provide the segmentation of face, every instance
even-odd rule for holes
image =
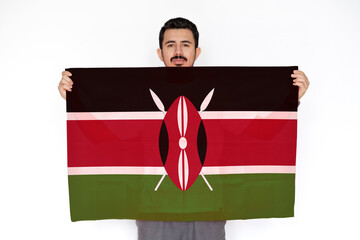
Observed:
[[[200,54],[201,50],[200,48],[195,48],[195,42],[194,37],[190,29],[169,29],[165,31],[162,46],[162,50],[159,48],[157,51],[159,57],[161,61],[163,61],[166,67],[192,67],[195,61]]]

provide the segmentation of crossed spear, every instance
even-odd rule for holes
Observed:
[[[207,108],[212,98],[214,90],[214,87],[207,95],[201,104],[199,114],[201,118],[201,113]],[[158,96],[150,89],[149,89],[154,102],[160,111],[164,113],[164,117],[166,113],[165,108],[162,102]],[[213,190],[213,189],[207,180],[202,171],[200,171],[200,174],[207,185],[212,192]],[[165,172],[160,180],[154,190],[157,191],[167,173]],[[184,137],[186,131],[187,125],[187,121],[186,119],[184,126],[184,130],[182,138],[183,137]],[[187,159],[185,149],[181,149],[183,150],[180,153],[180,157],[181,159],[183,153]],[[181,129],[181,125],[179,121],[178,123],[180,131]],[[185,99],[184,102],[185,104]]]

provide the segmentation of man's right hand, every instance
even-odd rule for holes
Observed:
[[[73,81],[69,77],[73,75],[68,71],[63,71],[62,74],[62,78],[59,84],[58,88],[61,95],[65,100],[66,98],[66,91],[71,91],[73,83]]]

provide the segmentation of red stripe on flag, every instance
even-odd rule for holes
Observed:
[[[160,128],[163,120],[85,120],[83,121],[67,121],[68,143],[68,167],[93,166],[163,166],[161,159],[158,145]]]
[[[68,167],[99,166],[163,166],[158,146],[159,136],[162,120],[82,120],[78,121],[67,121],[68,139]],[[296,136],[297,120],[226,119],[214,120],[203,120],[207,137],[207,151],[204,166],[229,166],[252,165],[295,165],[296,149]]]
[[[225,120],[203,120],[206,131],[207,139],[207,151],[204,166],[221,166],[244,165],[295,165],[296,157],[296,146],[297,124],[296,120],[242,120],[235,120],[227,119]]]

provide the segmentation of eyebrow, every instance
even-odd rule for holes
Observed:
[[[192,42],[187,40],[183,40],[183,41],[180,42],[183,43],[187,43],[192,44]],[[164,43],[166,44],[171,43],[175,43],[175,41],[174,40],[170,40]]]
[[[187,40],[183,40],[185,41],[182,41],[182,43],[187,43],[192,44],[192,42]]]

